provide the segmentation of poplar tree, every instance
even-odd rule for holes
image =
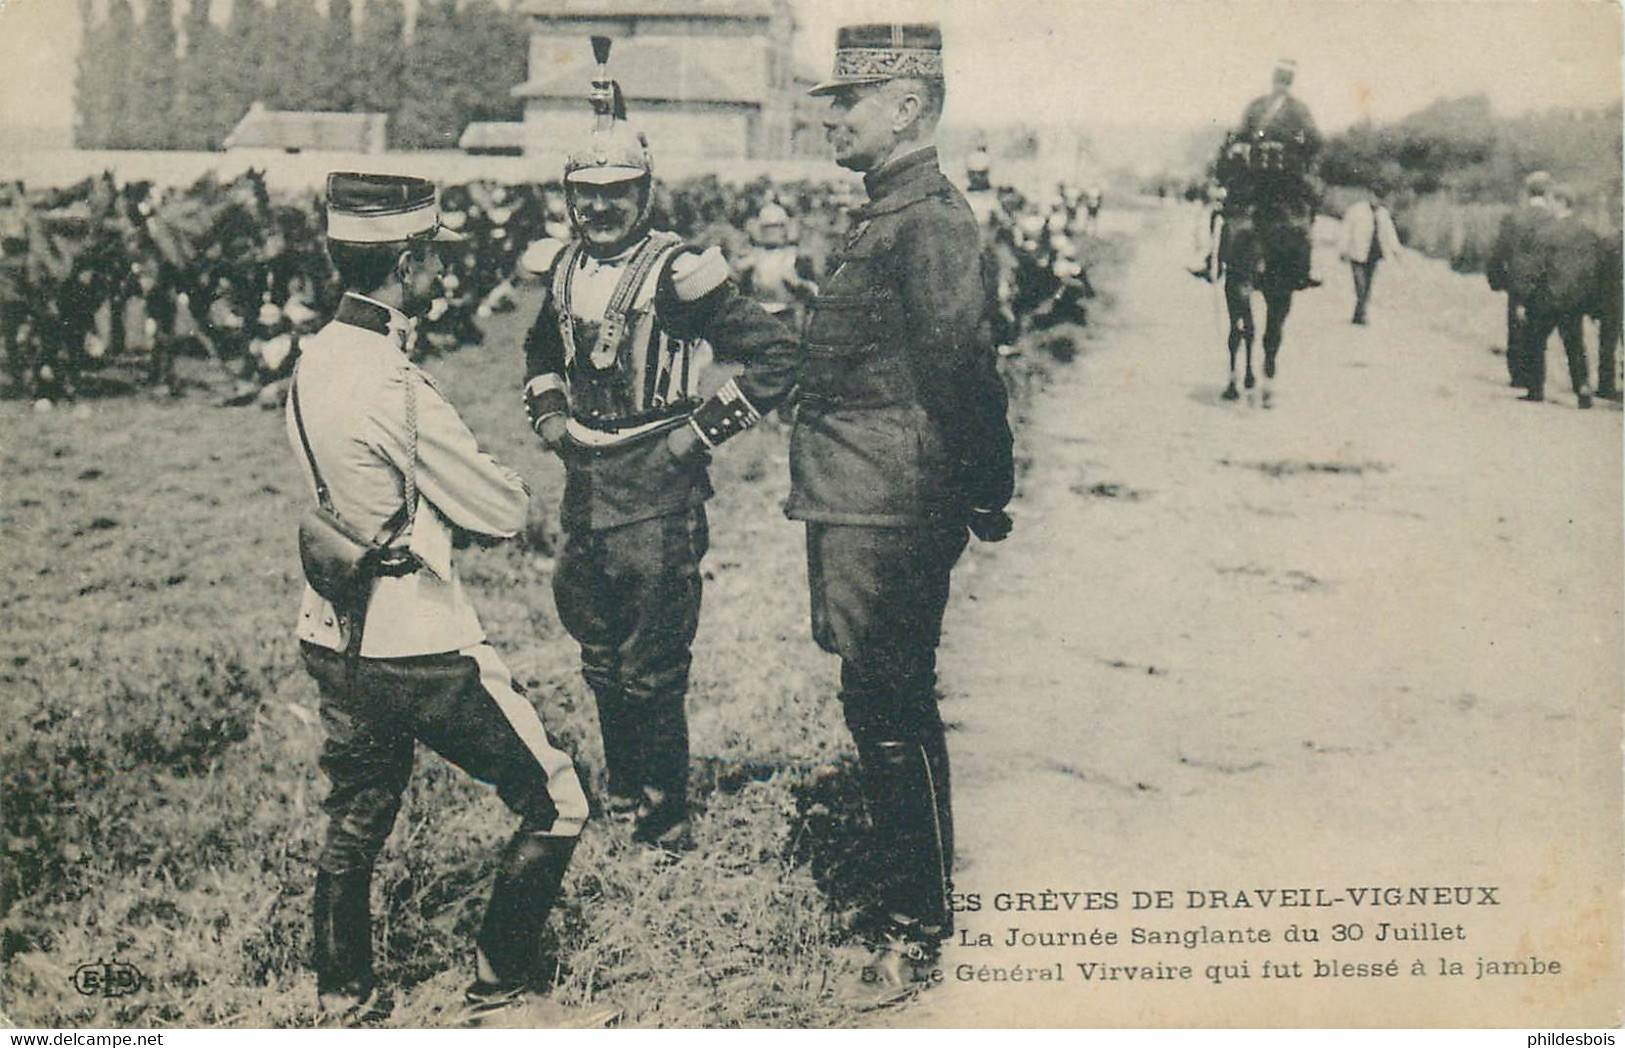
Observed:
[[[105,34],[98,58],[105,79],[107,103],[105,109],[107,133],[102,144],[104,148],[124,149],[137,145],[132,136],[132,109],[130,101],[131,75],[131,44],[136,36],[136,24],[129,0],[109,0],[107,20],[103,28]]]
[[[110,133],[110,114],[111,96],[106,57],[107,29],[105,23],[96,20],[92,0],[78,0],[81,34],[75,81],[75,110],[74,143],[80,149],[99,149],[107,147]]]
[[[457,87],[459,115],[463,124],[473,121],[517,121],[522,115],[522,102],[511,95],[512,88],[524,82],[528,74],[529,30],[522,16],[512,11],[499,8],[493,0],[466,0],[458,13],[457,30],[461,46],[472,57],[469,67]]]
[[[146,13],[133,44],[133,59],[130,65],[127,119],[129,143],[137,148],[158,149],[172,148],[177,144],[173,122],[176,97],[178,57],[172,0],[146,0]]]
[[[421,0],[406,63],[404,97],[397,120],[395,143],[406,148],[453,148],[470,120],[516,119],[521,108],[510,96],[510,88],[524,80],[528,39],[520,16],[501,10],[490,0],[468,0],[461,8],[452,0]]]
[[[352,103],[357,111],[391,113],[390,140],[395,145],[397,129],[394,117],[402,102],[405,59],[405,12],[401,0],[366,0],[352,53],[353,84]]]
[[[322,108],[337,111],[352,111],[356,109],[357,91],[354,69],[354,10],[351,0],[329,0],[326,24],[321,45],[320,91],[322,98]]]
[[[315,8],[314,0],[279,0],[263,19],[263,45],[257,50],[256,59],[266,75],[263,98],[269,109],[307,111],[327,108],[323,95],[326,87],[322,62],[325,25]]]
[[[455,146],[458,134],[455,93],[457,78],[477,65],[477,56],[462,49],[455,27],[456,10],[452,0],[419,0],[411,41],[407,50],[403,74],[403,97],[394,122],[394,144],[404,148],[449,148]]]
[[[262,101],[267,103],[274,73],[266,59],[269,32],[267,12],[260,0],[233,0],[229,18],[226,23],[217,62],[213,65],[212,90],[217,93],[222,111],[230,114],[226,129],[227,134],[239,122],[253,102]]]
[[[183,23],[183,55],[178,68],[174,123],[177,145],[184,149],[215,149],[231,127],[222,127],[231,117],[222,111],[221,101],[215,88],[224,36],[210,19],[210,0],[190,0]]]

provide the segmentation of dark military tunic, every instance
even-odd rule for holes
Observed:
[[[853,664],[870,686],[845,689],[848,720],[861,747],[870,728],[894,739],[912,724],[931,730],[935,648],[948,592],[947,577],[966,540],[965,520],[972,509],[1001,510],[1013,494],[1012,438],[1006,418],[1007,396],[996,369],[988,323],[993,296],[984,279],[976,220],[964,198],[939,171],[935,149],[924,149],[894,160],[865,177],[869,197],[839,263],[813,304],[803,350],[790,455],[792,487],[785,513],[809,524],[808,551],[814,639]]]
[[[932,944],[952,929],[948,897],[953,847],[948,752],[935,692],[936,653],[952,568],[967,543],[970,512],[1003,509],[1013,491],[1012,439],[1006,418],[1007,398],[995,364],[989,326],[995,299],[983,267],[977,221],[962,195],[941,175],[934,148],[896,158],[865,177],[869,198],[836,269],[813,304],[803,348],[791,449],[792,490],[785,512],[806,522],[812,629],[819,646],[842,657],[840,700],[854,742],[878,841],[874,869],[886,871],[874,889],[892,935]]]
[[[812,522],[900,527],[962,523],[969,508],[1001,509],[1013,491],[1012,440],[1006,417],[1007,397],[997,372],[987,321],[992,292],[983,279],[977,221],[961,193],[940,173],[934,147],[899,158],[865,177],[870,202],[856,213],[858,223],[835,270],[823,284],[810,314],[799,376],[798,406],[791,450],[792,491],[785,511],[791,518]]]
[[[1524,325],[1519,318],[1519,310],[1537,293],[1542,280],[1543,259],[1534,246],[1536,234],[1541,227],[1556,220],[1556,216],[1544,201],[1529,200],[1511,211],[1502,219],[1485,268],[1486,279],[1493,290],[1506,292],[1507,364],[1509,377],[1513,385],[1526,388],[1530,382],[1525,344]]]
[[[1244,111],[1240,125],[1240,133],[1249,140],[1263,139],[1294,143],[1302,148],[1306,160],[1312,161],[1321,149],[1323,139],[1307,106],[1293,95],[1270,93],[1253,100]]]

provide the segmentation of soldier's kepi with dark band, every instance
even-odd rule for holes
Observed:
[[[581,647],[582,673],[596,700],[604,744],[609,814],[634,822],[634,838],[676,854],[689,840],[687,797],[689,750],[684,704],[701,599],[700,561],[708,547],[709,452],[760,419],[786,396],[795,378],[795,344],[787,329],[739,292],[720,251],[692,249],[675,234],[649,228],[652,163],[647,140],[629,127],[621,87],[608,75],[609,38],[592,39],[599,68],[589,96],[595,115],[592,133],[567,156],[564,179],[573,239],[542,239],[528,248],[521,264],[541,277],[547,294],[526,341],[525,404],[533,430],[564,463],[566,482],[560,518],[567,537],[553,579],[560,620]],[[707,371],[712,358],[747,363],[741,375],[713,390]]]
[[[802,352],[791,455],[792,490],[785,512],[806,523],[812,628],[819,645],[842,658],[840,701],[860,757],[862,790],[874,827],[869,839],[872,885],[861,935],[872,950],[861,992],[884,998],[927,985],[952,919],[948,899],[953,850],[947,747],[935,697],[935,662],[951,570],[967,543],[967,526],[985,540],[1003,539],[1010,529],[1003,510],[1013,491],[1012,442],[989,330],[995,291],[983,281],[977,223],[965,199],[942,175],[931,139],[945,99],[940,31],[936,25],[859,25],[839,29],[834,75],[811,92],[832,100],[825,124],[837,164],[863,174],[868,197],[835,268],[811,307]]]

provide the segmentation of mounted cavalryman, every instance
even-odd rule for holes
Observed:
[[[1247,104],[1236,132],[1227,143],[1218,174],[1228,192],[1227,214],[1246,209],[1263,222],[1280,220],[1297,232],[1291,250],[1296,290],[1320,286],[1311,275],[1311,229],[1318,197],[1311,175],[1324,141],[1306,104],[1291,93],[1297,66],[1293,59],[1279,59],[1273,68],[1271,91]]]

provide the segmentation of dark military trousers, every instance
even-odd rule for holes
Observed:
[[[1572,385],[1577,394],[1589,388],[1589,369],[1583,337],[1583,316],[1577,311],[1560,311],[1530,308],[1526,313],[1520,334],[1522,363],[1521,369],[1529,391],[1534,394],[1543,393],[1546,373],[1546,349],[1550,336],[1555,329],[1559,335],[1566,355]]]
[[[556,603],[562,624],[580,645],[583,676],[596,697],[612,804],[639,808],[639,829],[653,839],[686,816],[689,746],[684,705],[702,598],[701,561],[708,548],[708,525],[703,505],[681,512],[607,529],[570,532],[553,578]]]
[[[345,653],[306,643],[301,646],[305,664],[318,686],[326,736],[318,763],[332,786],[324,803],[329,820],[318,868],[316,896],[316,961],[319,993],[342,992],[361,999],[371,989],[370,888],[372,869],[397,816],[412,768],[415,742],[421,741],[475,778],[494,786],[503,802],[523,820],[509,850],[530,845],[536,837],[556,840],[565,861],[588,816],[588,806],[571,758],[552,744],[537,712],[516,685],[494,648],[484,643],[463,650],[404,658],[360,659],[352,675]],[[482,932],[481,949],[497,958],[496,939]],[[528,932],[546,918],[546,907],[530,916]],[[502,893],[493,890],[493,905],[502,910]]]
[[[1506,303],[1506,360],[1510,384],[1516,388],[1527,388],[1528,382],[1523,330],[1525,325],[1519,318],[1519,303],[1516,297],[1509,292]]]
[[[948,899],[953,843],[948,753],[936,696],[936,653],[949,592],[951,570],[968,542],[966,527],[873,527],[808,523],[807,538],[812,628],[818,645],[842,658],[840,698],[845,719],[858,749],[862,789],[873,827],[869,847],[881,922],[881,933],[929,939],[946,935],[952,925]]]
[[[1368,308],[1375,271],[1379,260],[1374,258],[1364,262],[1350,261],[1356,300],[1351,323],[1358,325],[1366,325],[1368,318]]]

